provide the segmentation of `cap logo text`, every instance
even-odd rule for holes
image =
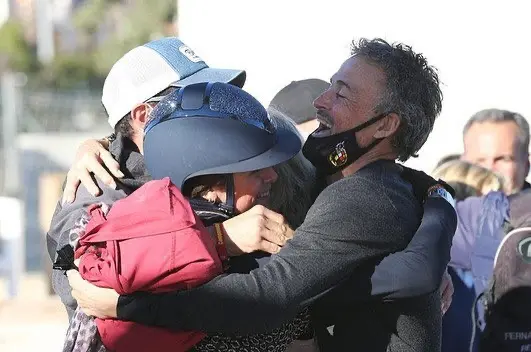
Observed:
[[[179,47],[179,51],[191,61],[195,63],[202,61],[204,61],[197,55],[196,55],[194,51],[187,46],[185,45],[183,45]]]

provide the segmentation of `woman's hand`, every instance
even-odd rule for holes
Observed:
[[[93,285],[82,278],[78,271],[74,270],[70,270],[66,273],[72,290],[72,295],[76,300],[79,306],[85,314],[99,318],[105,319],[108,318],[117,318],[117,307],[119,295],[117,292],[112,289],[102,288]]]
[[[271,210],[261,205],[256,205],[249,210],[223,222],[222,226],[225,232],[225,240],[229,256],[237,256],[246,253],[250,253],[259,250],[273,254],[278,252],[287,241],[293,237],[294,232],[289,226],[282,215]]]

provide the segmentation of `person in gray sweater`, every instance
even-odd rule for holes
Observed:
[[[395,299],[367,298],[372,289],[371,276],[376,266],[390,254],[404,249],[416,232],[422,217],[422,208],[409,184],[402,176],[403,169],[395,160],[405,161],[419,150],[426,140],[441,109],[442,97],[436,72],[423,57],[404,45],[391,45],[380,39],[362,40],[353,46],[352,55],[332,78],[330,88],[315,101],[321,126],[307,140],[303,149],[304,155],[328,179],[328,185],[320,194],[292,239],[265,265],[247,274],[232,274],[219,277],[196,289],[157,295],[142,293],[120,297],[112,290],[87,287],[72,270],[68,273],[74,296],[86,313],[103,318],[116,317],[150,325],[215,332],[247,334],[270,330],[296,315],[302,307],[312,304],[312,316],[321,351],[436,351],[440,349],[440,301],[438,291],[416,297]],[[439,199],[447,236],[451,240],[456,224],[455,213],[445,200]],[[392,270],[408,272],[399,280],[415,279],[421,272],[410,271],[405,265]],[[447,262],[449,258],[449,245],[442,248],[440,255]],[[444,189],[435,187],[432,191],[444,194]]]

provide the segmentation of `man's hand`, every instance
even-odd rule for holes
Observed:
[[[118,178],[124,177],[124,174],[120,171],[118,162],[112,156],[102,143],[102,141],[92,139],[82,143],[78,149],[74,163],[72,167],[68,172],[62,201],[64,203],[70,203],[74,201],[76,192],[80,184],[84,185],[88,192],[95,196],[99,195],[101,191],[93,179],[91,173],[92,173],[110,187],[115,188],[117,187],[112,175]],[[101,165],[102,163],[106,166],[109,172]]]
[[[446,270],[443,276],[442,282],[440,287],[441,301],[441,309],[443,316],[449,308],[451,304],[454,291],[454,289],[451,277],[448,272],[448,270]]]
[[[225,221],[222,225],[226,234],[225,241],[227,248],[228,256],[236,256],[245,253],[250,253],[259,250],[271,253],[277,253],[287,240],[293,237],[294,232],[286,222],[283,216],[261,205],[257,205],[246,212],[235,217]]]
[[[69,270],[67,273],[69,283],[72,288],[72,295],[76,300],[79,306],[86,315],[104,319],[117,317],[117,307],[119,295],[117,292],[112,289],[100,288],[84,280],[77,270]]]

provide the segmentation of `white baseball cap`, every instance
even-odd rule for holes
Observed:
[[[108,121],[112,128],[137,105],[148,101],[157,94],[171,86],[180,87],[193,83],[208,82],[218,82],[231,83],[241,88],[245,82],[246,74],[244,70],[237,70],[209,68],[207,64],[179,39],[175,37],[165,37],[135,48],[128,52],[114,64],[105,80],[102,95],[102,103],[108,115]]]

